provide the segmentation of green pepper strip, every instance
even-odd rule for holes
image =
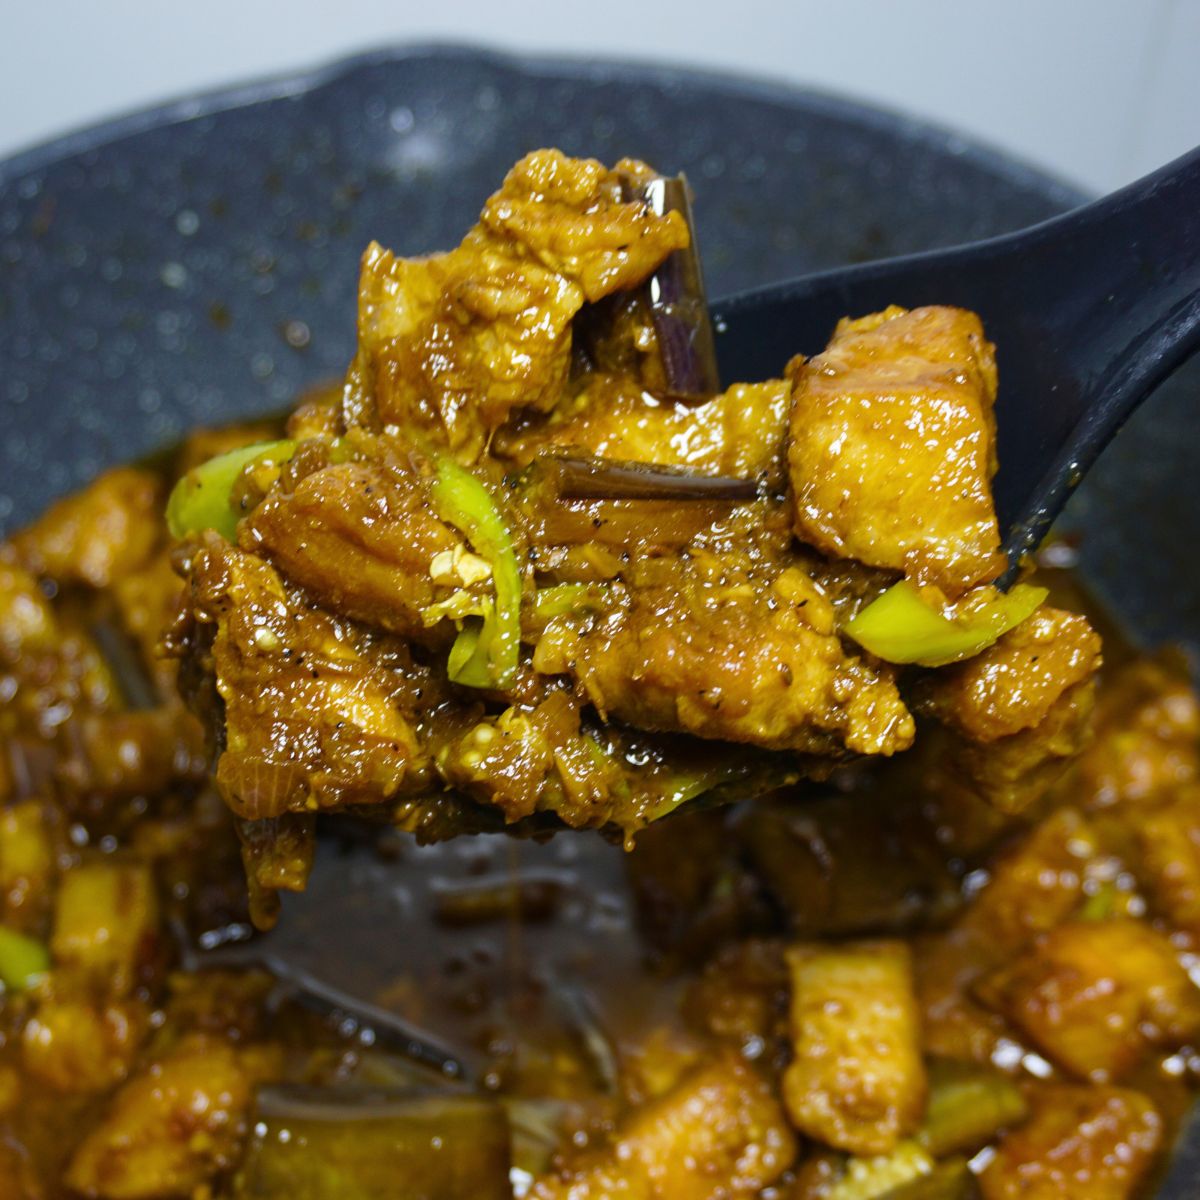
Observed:
[[[1078,911],[1078,918],[1085,921],[1104,921],[1113,916],[1116,911],[1118,892],[1116,885],[1111,881],[1106,881],[1082,903]]]
[[[0,925],[0,980],[8,990],[19,991],[27,989],[37,977],[46,973],[50,968],[49,955],[44,945],[36,940]]]
[[[1020,583],[978,610],[953,618],[946,617],[926,602],[915,585],[905,580],[896,584],[846,624],[844,632],[877,657],[890,662],[936,667],[973,657],[996,642],[999,637],[1024,621],[1042,604],[1048,594],[1045,588]]]
[[[990,1141],[1001,1129],[1020,1124],[1027,1116],[1028,1107],[1020,1090],[1010,1079],[983,1070],[957,1069],[948,1078],[934,1079],[930,1089],[925,1119],[917,1135],[918,1142],[934,1157],[941,1158],[953,1153],[972,1154]]]
[[[463,625],[448,658],[448,674],[453,683],[480,688],[509,688],[515,681],[520,639],[520,611],[522,582],[511,534],[492,496],[477,477],[449,459],[438,460],[433,487],[433,502],[440,518],[458,529],[467,539],[474,551],[491,564],[496,602],[481,619],[467,620]]]
[[[934,1166],[932,1158],[913,1140],[903,1140],[890,1153],[870,1158],[851,1157],[847,1162],[845,1174],[827,1191],[828,1200],[883,1200],[930,1173]]]
[[[609,589],[601,584],[574,583],[553,585],[538,588],[534,598],[534,617],[540,623],[545,623],[557,617],[590,608],[600,608],[604,603]]]
[[[234,540],[240,515],[232,505],[231,496],[234,485],[247,466],[269,456],[287,460],[295,452],[296,442],[287,439],[238,448],[217,456],[190,470],[177,482],[169,497],[166,510],[167,523],[173,538],[182,538],[211,528],[230,541]]]

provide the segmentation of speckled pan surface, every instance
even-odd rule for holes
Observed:
[[[780,86],[659,67],[515,58],[467,49],[419,47],[378,52],[302,75],[183,101],[73,135],[0,163],[0,532],[105,467],[167,445],[190,427],[281,409],[299,388],[340,374],[351,352],[357,255],[372,236],[408,254],[455,242],[512,160],[544,143],[611,160],[630,153],[692,177],[708,281],[714,295],[824,267],[983,237],[1037,221],[1079,202],[1078,193],[1035,171],[939,129],[841,100]],[[1068,520],[1083,536],[1084,568],[1132,627],[1150,643],[1173,637],[1200,645],[1200,505],[1196,493],[1200,379],[1186,371],[1140,412],[1075,497]],[[1172,1196],[1191,1195],[1192,1166],[1179,1160]]]

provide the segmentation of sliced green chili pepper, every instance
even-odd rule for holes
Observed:
[[[269,457],[285,461],[295,452],[296,442],[287,439],[242,447],[221,454],[188,471],[175,485],[168,500],[166,514],[169,529],[173,537],[180,538],[211,528],[232,542],[240,514],[234,508],[231,501],[233,487],[244,469],[250,464]]]
[[[534,600],[534,618],[541,625],[557,617],[588,608],[599,608],[603,603],[608,591],[606,585],[598,584],[575,583],[554,585],[537,588]]]
[[[49,956],[46,948],[41,942],[0,925],[0,980],[8,990],[19,991],[27,989],[37,977],[47,972],[50,968]]]
[[[974,1186],[972,1172],[964,1159],[953,1159],[935,1165],[930,1172],[885,1193],[879,1200],[969,1200],[978,1195]]]
[[[905,580],[894,585],[847,624],[844,632],[877,657],[893,663],[912,663],[931,667],[944,665],[972,657],[992,645],[999,637],[1024,621],[1042,604],[1048,594],[1045,588],[1019,583],[1006,593],[999,593],[994,600],[974,611],[956,618],[949,618],[927,603],[916,586]]]
[[[918,1142],[934,1157],[941,1158],[953,1153],[973,1153],[989,1142],[1000,1129],[1019,1124],[1027,1117],[1028,1107],[1022,1093],[1015,1083],[1001,1075],[980,1068],[949,1068],[940,1079],[936,1073],[930,1090],[925,1120],[917,1136]]]
[[[1106,881],[1082,903],[1077,914],[1079,919],[1087,921],[1103,921],[1113,916],[1116,910],[1118,892],[1115,882]]]
[[[433,498],[439,517],[459,530],[467,539],[473,550],[490,564],[495,592],[495,602],[482,618],[467,618],[449,655],[448,672],[451,680],[464,686],[507,689],[515,681],[520,639],[520,610],[522,583],[511,534],[492,496],[477,477],[448,459],[439,459],[433,486]]]
[[[901,1188],[930,1173],[934,1166],[933,1160],[915,1141],[900,1141],[891,1153],[870,1158],[851,1157],[846,1163],[844,1175],[827,1192],[828,1200],[882,1200]]]

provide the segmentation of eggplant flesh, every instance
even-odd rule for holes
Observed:
[[[499,1103],[480,1097],[452,1092],[293,1086],[260,1088],[249,1146],[235,1181],[234,1196],[243,1200],[394,1200],[510,1200],[510,1135],[506,1112]]]

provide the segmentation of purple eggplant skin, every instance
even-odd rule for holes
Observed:
[[[537,462],[548,474],[560,499],[664,500],[743,503],[755,500],[760,493],[760,482],[754,479],[708,474],[682,467],[609,459],[571,450],[541,455]]]
[[[690,235],[688,248],[672,253],[641,287],[653,322],[668,394],[676,399],[700,403],[721,391],[712,321],[709,311],[691,206],[690,190],[683,174],[670,177],[656,177],[645,183],[630,184],[631,197],[643,200],[656,214],[678,211],[686,221]]]

